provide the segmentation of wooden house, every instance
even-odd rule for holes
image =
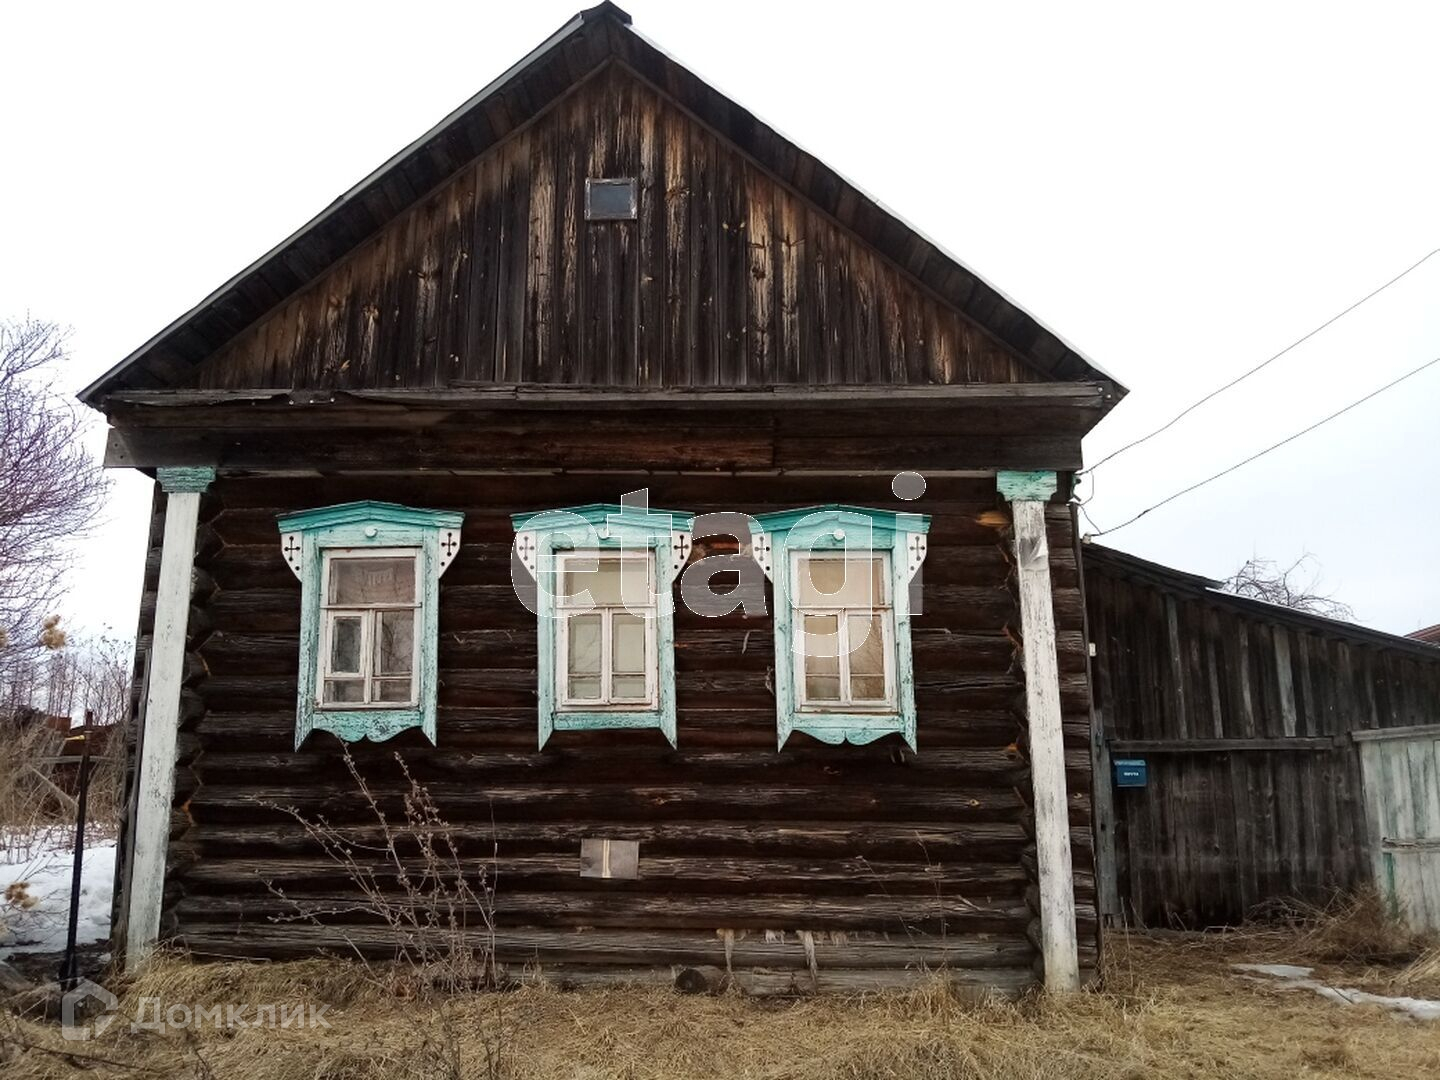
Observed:
[[[1440,651],[1419,641],[1222,592],[1219,583],[1090,543],[1083,548],[1089,632],[1093,645],[1098,899],[1104,922],[1197,928],[1232,923],[1292,898],[1321,905],[1338,893],[1374,885],[1393,910],[1420,928],[1440,931]]]
[[[82,392],[110,423],[107,464],[155,475],[154,527],[139,630],[144,663],[115,925],[131,964],[162,940],[208,955],[280,956],[351,945],[384,955],[386,928],[339,916],[324,927],[275,922],[290,899],[343,909],[354,888],[287,811],[361,833],[375,822],[345,767],[343,749],[392,813],[406,787],[396,756],[437,802],[469,859],[495,858],[495,951],[501,966],[570,982],[683,976],[757,991],[894,985],[943,969],[960,985],[1014,991],[1038,981],[1070,989],[1096,967],[1086,644],[1069,488],[1084,436],[1125,390],[979,277],[820,162],[651,45],[608,2],[576,16],[513,68]]]

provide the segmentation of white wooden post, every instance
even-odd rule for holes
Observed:
[[[1012,505],[1020,600],[1030,758],[1039,881],[1042,948],[1046,988],[1054,992],[1079,990],[1078,952],[1056,640],[1045,517],[1045,504],[1058,488],[1054,472],[1000,472],[997,476],[998,490]]]
[[[158,939],[174,785],[176,749],[200,495],[215,477],[210,467],[157,468],[157,480],[167,495],[161,562],[156,601],[142,746],[137,747],[137,797],[131,830],[132,864],[126,933],[126,968],[134,971],[144,962]]]

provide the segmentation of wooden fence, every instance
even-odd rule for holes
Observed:
[[[1314,902],[1373,881],[1374,838],[1367,816],[1360,753],[1352,733],[1440,723],[1440,648],[1216,591],[1212,582],[1091,544],[1084,549],[1086,608],[1093,658],[1098,904],[1106,922],[1191,927],[1235,922],[1271,901],[1294,897]],[[1114,787],[1113,760],[1143,759],[1148,771],[1146,787]]]

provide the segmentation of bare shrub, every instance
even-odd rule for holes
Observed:
[[[408,787],[401,799],[402,819],[393,822],[346,747],[342,758],[378,830],[379,843],[361,839],[362,831],[334,825],[323,817],[308,818],[293,807],[274,807],[292,815],[329,860],[344,872],[358,893],[355,903],[322,906],[291,898],[271,880],[269,890],[295,908],[293,913],[275,917],[278,922],[309,922],[345,939],[371,983],[401,997],[435,998],[433,1012],[414,1026],[414,1053],[427,1064],[426,1073],[458,1080],[475,1074],[463,1047],[473,1040],[474,1030],[463,1030],[452,1001],[459,995],[496,989],[494,890],[496,854],[493,844],[489,862],[462,858],[460,845],[428,790],[413,776],[400,753],[393,756]],[[495,1022],[484,1027],[480,1043],[484,1075],[493,1078],[505,1075],[506,1047],[503,1007],[498,995],[491,994]],[[332,919],[358,915],[383,926],[393,944],[393,959],[383,967],[370,961],[373,950]]]
[[[69,846],[73,841],[81,763],[80,744],[72,737],[81,735],[91,743],[87,806],[87,832],[90,843],[116,836],[123,794],[124,734],[128,719],[133,646],[126,640],[111,637],[87,638],[73,638],[25,667],[32,686],[26,697],[40,706],[26,704],[0,715],[0,847],[9,862],[32,858],[39,852]],[[84,726],[64,728],[78,713],[86,718]]]
[[[12,863],[32,860],[44,852],[65,844],[73,829],[74,805],[69,795],[48,778],[43,762],[59,753],[63,736],[43,723],[22,724],[8,717],[8,722],[0,736],[0,849],[6,862]]]

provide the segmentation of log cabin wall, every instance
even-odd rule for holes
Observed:
[[[355,746],[358,767],[394,817],[404,786],[394,753],[435,796],[477,861],[498,847],[499,959],[576,980],[733,969],[749,991],[883,986],[943,965],[973,985],[1012,991],[1036,979],[1039,926],[1019,621],[1006,506],[997,498],[995,470],[1074,471],[1082,437],[1126,391],[1014,303],[810,155],[630,31],[628,15],[605,2],[573,18],[528,57],[81,393],[111,420],[107,466],[218,471],[202,508],[162,934],[204,954],[290,955],[351,941],[390,954],[394,938],[352,913],[327,929],[273,920],[290,909],[275,889],[308,905],[352,909],[356,893],[285,808],[361,832],[375,826],[329,734],[293,749],[301,592],[281,556],[276,515],[366,498],[465,512],[464,547],[440,583],[438,747],[409,730],[383,746]],[[561,732],[537,753],[535,618],[513,594],[510,571],[511,514],[608,500],[647,486],[654,506],[756,513],[836,502],[931,514],[923,612],[913,620],[919,754],[893,736],[864,747],[827,747],[798,734],[777,753],[771,617],[676,618],[678,750],[651,731]],[[1083,971],[1096,969],[1086,645],[1072,518],[1056,503],[1049,524]],[[638,840],[638,881],[580,878],[581,839]],[[630,177],[638,184],[635,220],[587,222],[585,180]],[[899,470],[920,470],[931,484],[919,503],[897,503],[889,483]],[[725,546],[698,536],[696,558]]]
[[[1106,916],[1140,925],[1197,927],[1236,923],[1271,901],[1323,902],[1335,894],[1374,883],[1360,759],[1351,731],[1433,724],[1440,715],[1440,653],[1405,639],[1214,592],[1200,579],[1092,545],[1084,548],[1086,608],[1097,655],[1091,663],[1097,721],[1109,757],[1147,760],[1148,787],[1113,791],[1117,907]],[[1101,851],[1107,848],[1101,807]]]
[[[672,964],[723,972],[751,991],[846,989],[912,980],[921,967],[947,966],[961,981],[1011,991],[1036,980],[1038,918],[1013,559],[993,476],[934,478],[919,503],[895,501],[886,476],[663,475],[622,469],[609,475],[356,475],[315,478],[221,476],[204,500],[162,934],[202,954],[277,956],[341,947],[347,937],[388,955],[392,941],[358,916],[335,916],[329,929],[271,921],[291,909],[270,888],[306,903],[346,906],[355,889],[282,807],[372,833],[375,822],[345,770],[340,742],[321,732],[294,751],[300,588],[281,557],[276,514],[360,498],[464,511],[463,548],[440,585],[438,746],[413,729],[380,746],[352,746],[359,770],[393,813],[404,788],[394,754],[428,787],[476,860],[497,852],[498,959],[516,970],[528,963],[568,983],[615,977],[673,977]],[[834,500],[929,513],[933,519],[914,644],[919,754],[892,735],[867,746],[826,746],[798,733],[777,753],[771,617],[676,615],[678,750],[653,731],[560,732],[536,751],[536,621],[511,590],[511,513],[606,500],[648,486],[652,504],[690,511],[770,511]],[[1069,509],[1057,503],[1049,514],[1083,970],[1094,972],[1097,955],[1090,818],[1089,707],[1079,583]],[[580,878],[580,841],[587,836],[640,841],[638,881]],[[697,537],[695,558],[735,549],[734,542]]]
[[[657,387],[1038,382],[1044,377],[912,276],[675,103],[620,61],[605,64],[533,122],[452,175],[321,276],[215,351],[189,379],[201,387],[388,388],[521,383]],[[585,179],[635,177],[639,185],[636,221],[586,221]]]

